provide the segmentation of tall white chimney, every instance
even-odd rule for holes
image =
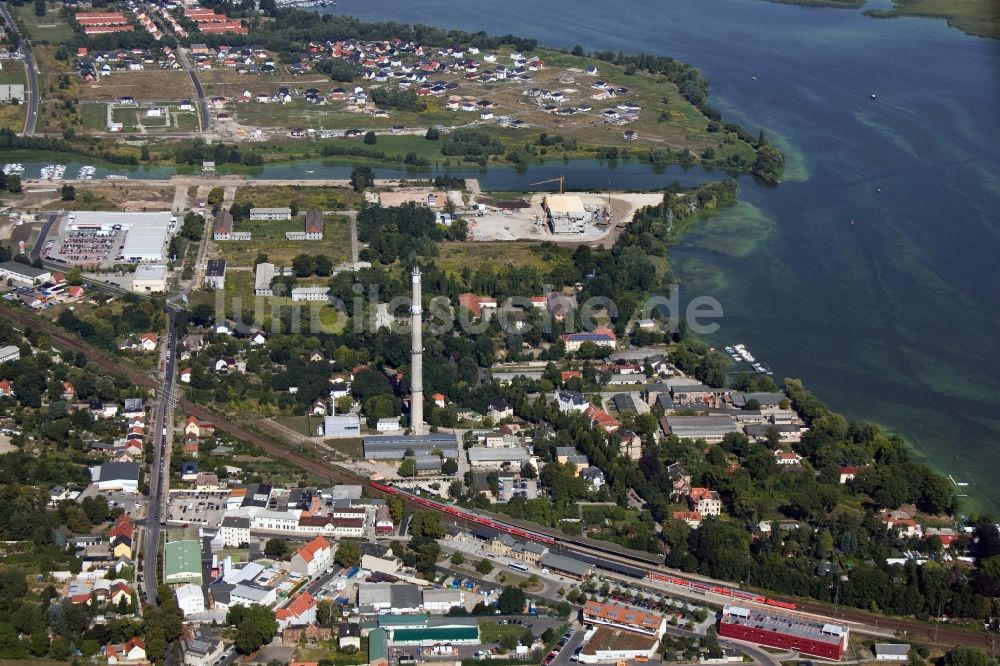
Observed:
[[[422,317],[421,286],[421,273],[417,266],[412,273],[411,339],[411,382],[410,423],[412,434],[423,435],[423,399],[422,376],[422,336],[421,321]]]

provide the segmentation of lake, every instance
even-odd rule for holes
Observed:
[[[1000,364],[1000,278],[992,263],[1000,254],[1000,52],[999,42],[966,36],[941,21],[911,18],[873,20],[854,10],[804,8],[752,0],[634,0],[617,3],[594,0],[551,0],[543,6],[523,0],[495,3],[446,0],[344,0],[326,12],[353,14],[363,19],[431,23],[470,30],[523,35],[552,46],[651,52],[675,57],[701,67],[712,85],[712,101],[728,118],[756,131],[760,126],[785,150],[789,166],[784,184],[773,190],[741,177],[741,203],[692,234],[671,256],[687,294],[708,293],[722,301],[726,316],[716,342],[744,342],[780,376],[799,376],[824,402],[852,417],[874,420],[905,437],[923,457],[962,483],[967,508],[997,510],[1000,506]],[[620,168],[613,177],[615,187],[629,187]],[[670,172],[661,175],[663,185],[676,177]]]

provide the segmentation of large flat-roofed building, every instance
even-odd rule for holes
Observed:
[[[582,561],[569,557],[549,552],[541,556],[537,562],[540,566],[553,571],[579,579],[583,579],[592,572],[592,565]]]
[[[350,436],[357,437],[360,433],[360,417],[355,414],[346,414],[344,415],[329,415],[324,418],[323,435],[327,437],[342,436]]]
[[[290,296],[292,301],[303,301],[320,302],[329,300],[329,287],[296,287],[291,290]]]
[[[123,232],[125,237],[121,248],[113,258],[115,261],[129,263],[153,263],[165,261],[171,235],[176,226],[177,218],[169,211],[139,212],[76,211],[69,214],[69,222],[67,228],[71,232],[90,231],[100,234]]]
[[[275,265],[272,263],[258,263],[255,268],[255,295],[260,296],[269,296],[273,295],[271,284],[275,275]]]
[[[163,582],[169,584],[194,583],[200,585],[202,581],[202,564],[200,547],[198,540],[182,540],[165,543],[164,547]]]
[[[660,638],[643,633],[639,633],[608,625],[599,626],[581,650],[578,658],[581,663],[611,663],[629,660],[646,661],[655,656]]]
[[[518,447],[511,448],[475,447],[468,450],[468,459],[471,467],[481,469],[493,469],[514,468],[518,470],[533,459],[526,449]]]
[[[814,622],[798,618],[775,615],[743,607],[727,605],[723,610],[719,625],[719,635],[728,638],[747,641],[776,648],[791,650],[817,657],[840,660],[846,647],[849,636],[849,629],[845,626],[830,623]]]
[[[455,435],[446,433],[433,433],[426,435],[398,435],[372,436],[364,438],[363,445],[365,458],[378,460],[383,459],[393,460],[405,458],[408,450],[414,455],[426,455],[435,454],[438,449],[444,458],[458,458],[459,448]]]
[[[0,279],[6,280],[10,280],[15,283],[26,285],[40,284],[51,280],[52,276],[49,271],[15,261],[5,261],[0,264]]]
[[[167,287],[167,266],[160,264],[142,264],[137,266],[131,282],[131,290],[140,293],[161,293],[166,291]]]
[[[586,209],[579,195],[555,194],[544,197],[544,206],[551,231],[555,234],[564,234],[583,233],[586,221],[590,215]]]
[[[205,278],[205,285],[214,289],[225,289],[225,280],[227,265],[225,259],[214,259],[207,262]]]
[[[13,345],[9,345],[0,347],[0,363],[19,360],[20,358],[20,351],[18,347]]]
[[[423,628],[407,628],[395,629],[391,631],[391,645],[409,645],[432,646],[438,644],[480,644],[479,629],[477,625],[457,625],[428,626]]]
[[[583,617],[585,622],[608,625],[636,633],[644,634],[660,638],[665,633],[666,625],[666,618],[661,615],[619,605],[603,603],[595,601],[586,601],[583,610]]]
[[[662,421],[664,432],[668,435],[674,435],[682,439],[702,439],[709,443],[718,443],[722,441],[726,434],[739,432],[740,428],[730,417],[722,415],[708,416],[673,416],[669,415],[664,417]]]
[[[277,207],[275,208],[253,208],[250,210],[249,219],[253,221],[268,221],[291,220],[291,209],[286,207]]]

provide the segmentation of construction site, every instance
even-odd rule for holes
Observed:
[[[476,197],[463,216],[469,221],[469,240],[482,241],[547,240],[570,243],[602,243],[617,237],[617,230],[625,227],[638,209],[662,201],[661,193],[565,192],[565,176],[531,184],[535,186],[559,183],[559,192],[537,192],[523,198],[507,201],[497,200],[481,195]]]

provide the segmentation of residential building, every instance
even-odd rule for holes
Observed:
[[[139,664],[146,662],[146,653],[144,641],[141,637],[135,637],[122,644],[109,644],[104,647],[103,654],[109,665],[134,663]]]
[[[589,405],[584,396],[579,392],[563,389],[558,392],[556,396],[556,400],[559,410],[564,413],[575,412],[584,412]]]
[[[619,605],[590,600],[585,603],[583,610],[583,616],[584,622],[615,627],[626,631],[654,636],[659,639],[665,632],[667,624],[665,616]]]
[[[183,642],[183,662],[185,666],[212,666],[221,660],[222,656],[225,652],[225,644],[221,640],[205,635],[198,635]]]
[[[285,606],[276,611],[275,616],[281,630],[289,626],[299,626],[310,625],[316,623],[317,602],[308,591],[304,590],[297,595]]]
[[[222,209],[216,215],[213,230],[213,239],[216,241],[227,241],[232,239],[234,220],[230,211]]]
[[[214,289],[224,289],[225,285],[226,268],[227,264],[225,259],[211,259],[207,263],[205,278],[205,286]]]
[[[323,536],[318,536],[300,548],[293,557],[289,567],[290,571],[312,577],[327,569],[333,561],[334,551],[330,543]]]
[[[691,489],[689,496],[689,501],[693,511],[697,512],[702,516],[717,516],[721,515],[722,507],[721,499],[718,492],[700,487],[696,487]]]
[[[252,221],[273,221],[290,220],[292,216],[290,208],[284,207],[276,207],[272,208],[251,208],[249,218]]]
[[[567,352],[577,352],[583,344],[589,342],[601,347],[609,347],[612,349],[617,349],[617,338],[614,332],[609,328],[599,327],[589,332],[584,332],[564,334],[562,337]]]
[[[250,542],[250,519],[245,517],[227,516],[222,520],[220,531],[223,541],[226,547],[235,548],[239,547]]]
[[[343,650],[349,648],[360,649],[361,641],[361,625],[355,622],[343,622],[338,625],[337,631],[338,649]]]
[[[255,295],[260,296],[273,296],[271,285],[275,275],[275,265],[272,263],[258,263],[255,268]]]

